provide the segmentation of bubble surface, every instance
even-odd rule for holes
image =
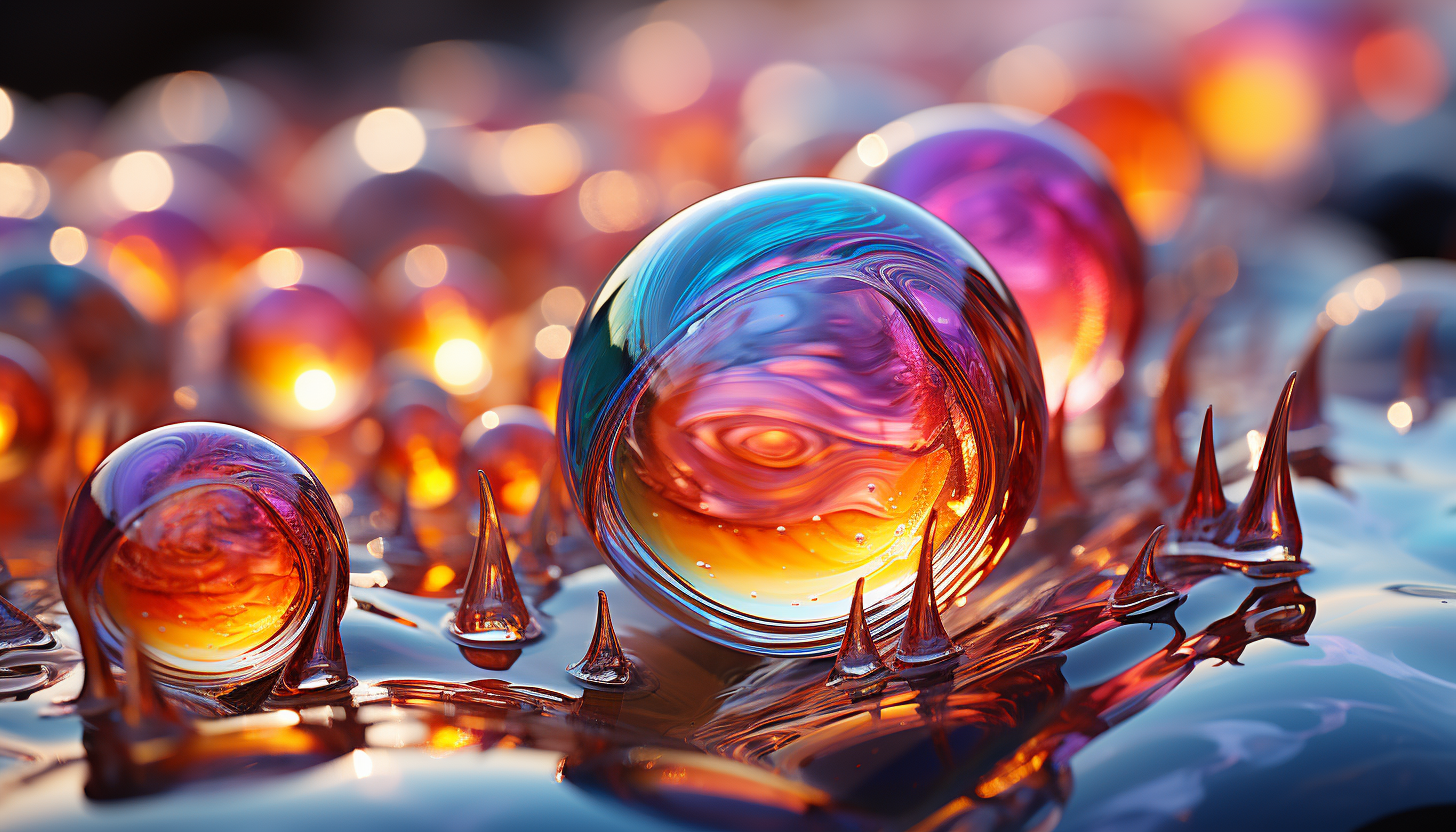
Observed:
[[[1091,145],[1066,127],[1017,110],[986,105],[959,104],[936,107],[911,114],[877,131],[889,144],[883,161],[871,167],[853,151],[835,168],[834,175],[874,185],[914,201],[953,226],[981,252],[1001,276],[1023,310],[1036,341],[1049,407],[1054,411],[1065,400],[1068,417],[1094,406],[1120,377],[1141,317],[1143,270],[1140,242],[1124,207],[1107,182]]]

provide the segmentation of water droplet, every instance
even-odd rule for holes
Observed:
[[[867,539],[863,533],[856,533],[854,537],[855,543],[863,545]]]
[[[776,531],[780,534],[784,534],[786,531],[786,527],[782,525],[776,526]]]

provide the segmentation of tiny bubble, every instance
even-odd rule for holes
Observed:
[[[816,602],[819,600],[818,596],[815,596],[808,599],[812,602]]]
[[[821,521],[821,516],[817,514],[812,516],[812,521],[817,522]]]
[[[701,568],[701,567],[705,567],[705,562],[701,560],[697,560],[695,565]]]
[[[750,593],[750,597],[754,598],[758,597],[758,595],[756,591],[751,591]]]
[[[652,512],[652,516],[655,517],[659,517],[659,516],[658,512]]]
[[[898,524],[894,532],[894,534],[897,536],[903,535],[905,528],[904,524]]]
[[[143,611],[140,615],[144,618],[148,618],[149,616],[149,612],[145,611]]]
[[[776,526],[776,531],[780,534],[784,534],[786,531],[786,527],[782,525]]]
[[[876,489],[875,483],[869,483],[867,486],[867,490],[870,492],[874,492]]]
[[[715,574],[710,572],[708,576],[708,577],[713,578],[717,577],[716,576]]]
[[[165,626],[159,626],[158,629],[159,632],[165,632],[166,630]]]
[[[857,533],[854,538],[855,542],[858,544],[864,544],[866,539],[864,533]]]

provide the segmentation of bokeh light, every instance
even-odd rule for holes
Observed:
[[[155,211],[165,205],[173,193],[174,179],[171,166],[163,156],[153,151],[134,151],[113,161],[108,180],[113,194],[118,203],[127,210],[135,212]]]
[[[391,174],[409,170],[419,163],[426,150],[427,139],[424,126],[414,114],[404,109],[390,107],[375,110],[361,117],[354,130],[354,145],[361,159],[371,168],[380,173]]]
[[[50,252],[56,261],[64,265],[74,265],[81,262],[85,258],[89,248],[88,238],[82,230],[73,226],[58,228],[52,235],[50,241]]]

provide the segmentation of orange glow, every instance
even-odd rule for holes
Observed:
[[[582,159],[579,143],[569,130],[559,124],[547,123],[527,126],[511,132],[499,146],[499,165],[506,181],[515,192],[525,195],[542,195],[556,193],[570,186],[580,174]]]
[[[479,739],[474,733],[466,729],[446,725],[438,727],[431,733],[429,743],[432,748],[442,750],[452,750],[462,748],[476,743]]]
[[[443,465],[424,437],[413,436],[407,449],[411,471],[408,479],[407,492],[408,500],[411,506],[424,509],[435,508],[448,502],[457,492],[457,477],[453,470]]]
[[[537,382],[532,394],[532,404],[537,410],[541,411],[549,425],[554,425],[556,421],[557,406],[560,398],[561,380],[559,375],[552,375]]]
[[[178,312],[177,279],[170,258],[151,240],[145,236],[133,235],[120,240],[113,248],[108,263],[110,273],[121,291],[143,316],[152,322],[162,323],[172,320]]]
[[[452,568],[444,564],[435,564],[428,569],[422,579],[422,588],[427,592],[437,592],[449,585],[454,580],[456,573]]]
[[[1410,27],[1378,31],[1368,35],[1358,44],[1353,57],[1353,72],[1357,88],[1366,105],[1380,118],[1391,123],[1401,123],[1413,120],[1429,113],[1445,98],[1448,85],[1448,71],[1438,46],[1422,31]]]
[[[247,492],[231,487],[211,486],[170,499],[142,515],[141,520],[131,527],[102,572],[103,599],[110,615],[152,648],[186,660],[207,661],[239,656],[268,640],[282,628],[299,597],[302,585],[297,551],[269,515]]]
[[[1325,115],[1324,93],[1311,68],[1291,49],[1277,49],[1273,43],[1265,50],[1229,54],[1203,68],[1189,87],[1186,100],[1191,124],[1214,162],[1235,173],[1259,177],[1276,176],[1298,168],[1314,149]]]
[[[1081,94],[1054,116],[1082,134],[1106,156],[1111,166],[1111,179],[1144,240],[1155,244],[1167,240],[1178,228],[1201,182],[1202,164],[1198,147],[1179,122],[1171,115],[1141,96],[1121,91],[1094,91]]]
[[[17,410],[7,402],[0,401],[0,454],[8,449],[17,431],[19,420]]]

